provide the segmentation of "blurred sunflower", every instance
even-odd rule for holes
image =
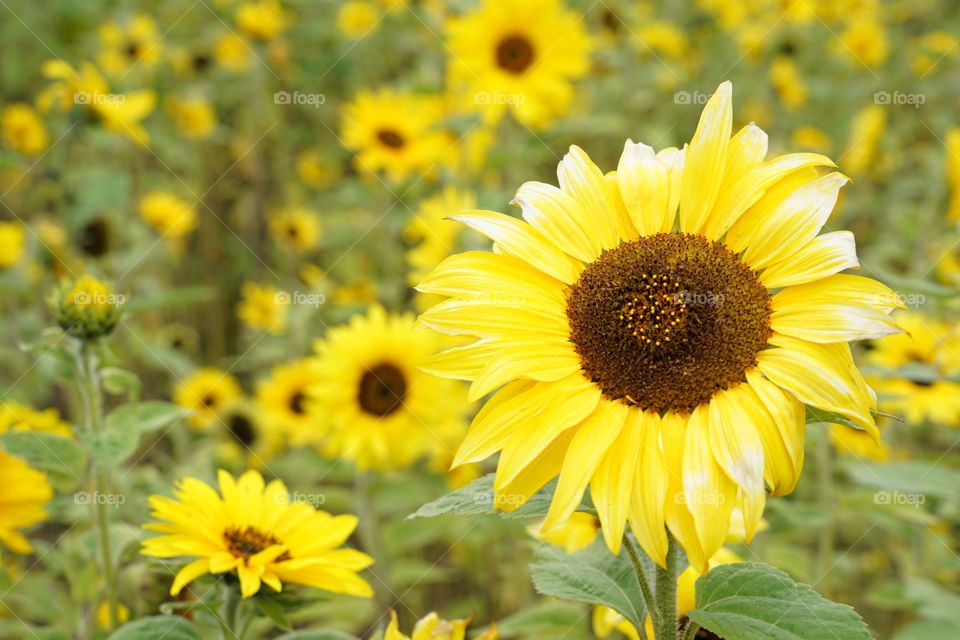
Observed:
[[[882,462],[890,461],[892,455],[890,447],[884,441],[875,439],[865,432],[856,430],[842,424],[829,424],[829,438],[831,443],[841,455],[848,455],[858,458]]]
[[[237,573],[243,598],[259,592],[262,582],[279,593],[284,582],[311,586],[331,592],[370,597],[373,589],[356,573],[372,564],[372,560],[362,552],[340,547],[356,528],[357,518],[349,515],[334,516],[301,502],[292,502],[284,482],[275,479],[266,485],[259,472],[248,470],[236,480],[222,469],[218,473],[219,493],[199,479],[187,477],[177,484],[173,498],[155,495],[150,497],[151,514],[159,523],[147,524],[145,528],[162,534],[144,541],[142,554],[159,558],[197,557],[178,572],[170,589],[171,595],[177,595],[186,585],[204,574]]]
[[[303,254],[308,253],[317,247],[321,233],[321,229],[316,213],[305,207],[295,206],[283,209],[272,214],[269,220],[269,229],[272,236],[277,245],[287,252],[295,254]]]
[[[380,14],[375,5],[367,0],[350,0],[342,4],[338,10],[336,18],[336,24],[339,31],[349,38],[358,39],[367,35],[375,28],[380,19]]]
[[[423,313],[421,323],[446,334],[476,336],[477,342],[447,351],[424,365],[426,371],[472,381],[471,400],[502,387],[477,415],[454,464],[476,462],[500,451],[495,490],[514,509],[555,475],[560,477],[543,530],[562,524],[576,510],[588,484],[611,551],[618,552],[627,520],[646,552],[663,565],[668,542],[665,524],[700,571],[724,542],[735,506],[741,508],[748,538],[759,527],[768,488],[777,496],[790,492],[798,481],[802,459],[805,403],[841,414],[876,437],[875,399],[853,362],[847,341],[888,335],[899,330],[888,314],[901,303],[892,290],[870,279],[838,272],[858,265],[852,233],[819,234],[848,178],[819,170],[833,165],[827,157],[806,153],[766,159],[767,135],[753,124],[732,134],[732,86],[725,81],[709,99],[689,147],[660,151],[627,141],[617,171],[605,176],[579,147],[572,147],[558,167],[559,187],[528,181],[515,194],[525,222],[497,212],[477,211],[452,216],[493,239],[496,252],[469,252],[449,257],[417,288],[453,298]]]
[[[242,285],[241,292],[242,299],[237,308],[237,314],[240,320],[252,328],[278,335],[283,333],[286,329],[286,318],[288,302],[284,293],[269,285],[252,282],[247,282]]]
[[[463,435],[465,412],[469,409],[461,383],[435,377],[419,369],[427,358],[436,354],[444,343],[436,333],[415,328],[414,316],[388,314],[380,305],[373,305],[366,316],[354,316],[348,325],[331,329],[325,339],[316,344],[320,379],[313,388],[309,411],[315,412],[316,422],[310,435],[326,455],[353,461],[362,469],[389,470],[413,465],[418,459],[435,456],[448,450]]]
[[[228,32],[223,34],[215,41],[213,52],[215,61],[221,67],[232,73],[242,73],[251,67],[253,58],[252,49],[244,38],[232,32]]]
[[[388,89],[382,89],[375,92],[363,90],[344,108],[342,125],[344,145],[356,152],[355,164],[359,170],[368,174],[383,171],[394,181],[402,180],[410,175],[433,174],[446,151],[451,148],[448,138],[437,126],[444,113],[443,101],[437,97],[396,92]]]
[[[203,98],[194,96],[182,98],[171,97],[166,102],[166,108],[181,134],[187,139],[204,139],[209,137],[216,128],[217,121],[216,114],[211,103]]]
[[[285,434],[296,444],[301,444],[310,440],[310,434],[316,430],[316,418],[308,412],[313,387],[320,379],[318,364],[314,358],[304,358],[274,368],[269,378],[262,381],[257,385],[256,399],[257,407],[271,431]]]
[[[31,431],[36,431],[48,433],[68,438],[72,438],[74,434],[71,425],[62,419],[59,412],[54,407],[43,410],[37,410],[30,406],[12,401],[2,401],[0,405],[0,433]]]
[[[887,59],[889,48],[886,31],[881,23],[872,20],[851,22],[848,27],[839,34],[835,50],[840,57],[848,60],[849,64],[873,68],[883,64]]]
[[[877,174],[883,165],[883,158],[879,148],[885,132],[887,123],[887,109],[881,105],[871,105],[860,110],[856,115],[852,123],[847,147],[842,157],[845,168],[854,176]]]
[[[960,222],[960,128],[953,128],[947,131],[945,140],[946,154],[946,175],[949,192],[949,200],[947,212],[947,219],[955,223]]]
[[[268,40],[278,37],[286,28],[288,24],[288,17],[284,9],[277,0],[257,0],[243,3],[236,12],[236,22],[238,27],[247,34],[254,38],[261,40]]]
[[[32,468],[20,459],[0,450],[0,541],[7,548],[16,553],[26,554],[32,551],[30,543],[19,530],[36,524],[47,519],[44,507],[53,497],[53,491],[45,474]]]
[[[174,404],[195,412],[186,419],[188,424],[195,427],[210,427],[218,420],[221,412],[234,401],[243,396],[239,384],[230,373],[214,367],[203,367],[176,384],[173,395]]]
[[[169,239],[181,238],[197,227],[197,215],[195,209],[186,201],[170,193],[161,191],[149,191],[140,198],[139,205],[139,211],[141,216],[156,232]]]
[[[19,153],[30,156],[36,156],[46,150],[49,142],[49,137],[45,125],[33,108],[28,105],[15,103],[5,106],[0,114],[0,126],[5,144]]]
[[[25,229],[24,225],[19,221],[13,222],[5,222],[0,222],[0,268],[9,268],[18,262],[22,256],[26,248]]]
[[[98,58],[99,65],[109,76],[123,76],[135,66],[150,68],[159,60],[162,51],[161,38],[154,21],[148,14],[137,14],[124,24],[113,21],[101,25],[98,32],[103,49]]]
[[[232,465],[248,468],[259,469],[280,450],[282,442],[279,432],[275,429],[268,428],[261,411],[257,405],[243,398],[231,402],[221,410],[217,426],[221,429],[217,449],[218,457]]]
[[[315,189],[321,189],[330,185],[341,175],[342,171],[335,159],[321,155],[312,151],[303,151],[296,158],[296,172],[299,179],[308,186]]]
[[[905,332],[875,342],[867,357],[870,362],[892,371],[887,377],[873,376],[869,381],[880,395],[884,410],[904,417],[910,424],[920,424],[927,421],[956,427],[960,425],[960,383],[946,379],[960,374],[960,346],[956,342],[953,325],[918,312],[898,313],[895,319]]]
[[[466,632],[473,618],[464,619],[446,620],[441,618],[434,611],[416,622],[410,637],[400,632],[398,618],[395,610],[390,610],[390,621],[384,633],[383,640],[466,640]],[[475,636],[473,640],[499,640],[499,635],[495,624],[491,624],[490,628],[482,634]]]
[[[469,111],[479,111],[486,121],[498,121],[508,109],[521,123],[534,128],[542,128],[568,111],[574,96],[572,82],[589,72],[590,41],[579,15],[565,8],[560,0],[534,0],[526,2],[507,0],[483,0],[479,8],[448,22],[447,42],[450,52],[448,63],[448,82]]]
[[[460,190],[449,186],[440,193],[421,202],[416,213],[409,221],[404,231],[404,240],[412,246],[407,252],[406,256],[409,269],[407,277],[408,283],[413,287],[421,281],[447,256],[457,249],[457,240],[462,234],[462,226],[444,219],[452,213],[474,208],[477,204],[474,192]],[[430,304],[440,301],[432,296],[420,295],[418,299],[418,308],[423,309]]]

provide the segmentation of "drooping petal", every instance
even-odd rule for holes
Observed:
[[[648,555],[661,566],[665,566],[668,543],[665,525],[665,509],[669,480],[669,473],[660,443],[661,419],[656,413],[633,410],[628,418],[627,426],[640,430],[639,441],[638,460],[635,466],[635,474],[629,518],[631,528],[641,546]]]
[[[641,421],[644,412],[632,409],[628,414],[622,431],[603,457],[590,483],[591,495],[602,525],[603,535],[608,546],[614,554],[619,553],[634,492],[640,488],[636,483],[636,469],[643,452]]]

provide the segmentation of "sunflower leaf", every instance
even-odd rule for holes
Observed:
[[[611,554],[602,538],[598,537],[589,547],[569,555],[556,546],[545,544],[538,549],[530,569],[535,588],[540,594],[609,607],[620,613],[638,629],[643,627],[647,613],[637,579],[632,566],[625,552],[615,556]]]
[[[159,615],[139,619],[124,625],[109,635],[108,640],[155,640],[160,637],[166,640],[199,640],[200,636],[195,625],[183,617]]]
[[[86,456],[80,444],[75,440],[37,431],[25,431],[23,432],[10,432],[0,436],[0,445],[9,453],[22,459],[32,467],[47,473],[53,483],[60,488],[71,487],[81,482],[85,476]]]
[[[190,414],[190,411],[171,403],[160,401],[143,402],[123,404],[110,412],[106,419],[106,430],[114,429],[141,433],[147,433],[155,431],[174,423]]]
[[[438,499],[425,504],[406,519],[433,517],[449,514],[463,516],[495,514],[505,518],[543,518],[548,512],[556,484],[555,480],[550,482],[532,496],[520,507],[510,511],[503,509],[510,506],[510,494],[495,496],[494,481],[495,474],[488,474]],[[586,501],[578,510],[595,513],[595,509]],[[495,509],[495,497],[499,503]]]
[[[688,617],[704,628],[728,640],[753,640],[760,637],[769,640],[821,640],[826,637],[846,640],[871,640],[870,632],[860,616],[849,606],[828,601],[808,586],[796,583],[784,572],[762,563],[737,563],[717,566],[696,581],[696,609],[687,612]]]
[[[268,596],[263,596],[253,599],[259,611],[269,618],[277,627],[285,631],[290,631],[293,627],[283,608],[282,604],[276,599]]]

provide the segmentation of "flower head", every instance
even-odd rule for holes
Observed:
[[[49,136],[43,122],[33,108],[25,104],[10,104],[5,107],[0,115],[0,130],[3,136],[4,142],[16,151],[25,155],[34,156],[40,154],[46,149],[49,142]]]
[[[153,227],[155,231],[165,237],[172,239],[180,238],[191,232],[197,225],[197,215],[193,206],[188,202],[170,193],[161,191],[150,191],[142,196],[139,203],[139,211],[142,218]]]
[[[214,367],[206,367],[198,370],[177,384],[173,394],[173,399],[176,404],[193,412],[187,419],[188,424],[195,427],[208,427],[214,424],[223,410],[241,397],[242,393],[238,382],[230,373]]]
[[[51,298],[51,304],[55,312],[59,326],[71,335],[86,339],[94,339],[112,333],[122,314],[125,296],[116,292],[111,285],[88,274],[72,280],[65,280]]]

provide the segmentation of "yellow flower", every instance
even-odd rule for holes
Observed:
[[[49,60],[42,65],[42,75],[49,79],[54,80],[38,97],[37,104],[41,111],[47,111],[54,107],[63,110],[69,110],[75,105],[91,105],[93,97],[107,94],[109,88],[106,81],[93,65],[89,63],[83,63],[78,70],[61,60]]]
[[[206,367],[198,370],[176,385],[173,395],[174,404],[193,411],[187,418],[187,423],[194,427],[209,427],[216,423],[224,409],[242,396],[240,386],[234,377],[226,371],[211,367]]]
[[[878,149],[886,128],[887,115],[885,107],[878,105],[871,105],[858,112],[852,124],[848,146],[842,157],[843,165],[849,173],[856,176],[878,172],[877,168],[880,163],[878,159]]]
[[[316,213],[308,208],[295,206],[284,209],[273,214],[269,221],[269,228],[275,242],[286,251],[297,254],[303,254],[308,253],[317,247],[321,233],[321,229]]]
[[[44,123],[29,105],[16,103],[5,106],[0,117],[0,125],[5,143],[17,152],[30,156],[36,156],[46,150],[49,142],[49,137]]]
[[[479,8],[449,22],[447,39],[450,55],[448,62],[448,82],[466,110],[479,111],[486,122],[496,122],[509,110],[521,123],[534,128],[542,128],[568,111],[574,96],[572,82],[589,72],[590,41],[579,14],[565,9],[560,0],[531,0],[523,3],[510,0],[483,0]]]
[[[161,53],[161,37],[152,18],[144,14],[138,14],[123,25],[113,21],[103,24],[99,29],[99,36],[104,49],[98,59],[100,65],[109,76],[123,76],[136,66],[151,67],[157,62]]]
[[[681,59],[688,53],[689,43],[683,31],[671,23],[663,21],[650,21],[640,26],[635,30],[641,52],[652,52],[662,57],[674,59]]]
[[[264,583],[278,593],[285,583],[308,585],[331,592],[370,597],[373,589],[356,573],[373,564],[368,556],[356,550],[341,547],[357,526],[357,518],[349,515],[332,516],[303,502],[292,502],[286,487],[281,480],[274,480],[265,486],[262,476],[254,470],[247,471],[237,480],[222,470],[218,472],[219,492],[196,478],[186,477],[176,485],[173,498],[155,495],[150,497],[151,515],[161,522],[144,526],[162,535],[144,541],[142,554],[162,558],[197,558],[179,570],[169,591],[176,596],[186,585],[204,574],[237,573],[243,598],[256,594]]]
[[[32,548],[29,542],[19,530],[36,524],[47,519],[44,507],[53,497],[53,490],[47,479],[46,475],[32,468],[20,459],[0,450],[0,542],[11,551],[22,554],[30,553]]]
[[[462,235],[462,227],[445,218],[454,213],[474,208],[476,204],[475,195],[471,192],[458,190],[452,187],[446,187],[442,192],[421,202],[415,215],[411,218],[404,231],[404,241],[412,246],[407,253],[408,272],[407,281],[412,286],[417,284],[447,256],[456,250],[458,238]],[[422,310],[427,302],[432,299],[434,303],[440,301],[427,296],[418,296],[418,303]]]
[[[256,401],[259,410],[271,431],[285,433],[296,441],[303,442],[305,438],[303,434],[307,434],[316,427],[316,418],[308,411],[313,393],[312,388],[320,381],[320,370],[315,358],[306,358],[273,368],[269,378],[260,382],[257,387]]]
[[[243,283],[241,290],[242,299],[237,310],[239,319],[248,326],[276,335],[282,334],[286,328],[286,316],[289,303],[282,292],[271,286],[251,282]]]
[[[86,339],[92,339],[111,334],[120,318],[125,300],[125,296],[116,292],[110,285],[99,280],[90,275],[86,274],[72,280],[64,281],[52,299],[59,326],[70,335]]]
[[[960,222],[960,128],[952,128],[947,132],[945,144],[946,150],[946,175],[949,192],[949,201],[947,215],[947,219],[953,222]]]
[[[569,554],[585,548],[593,542],[600,529],[600,522],[596,516],[582,512],[574,512],[567,522],[548,532],[537,531],[536,535],[541,539],[562,549]]]
[[[220,412],[218,418],[218,428],[219,444],[217,448],[218,458],[227,461],[231,464],[249,468],[259,469],[282,448],[282,438],[280,432],[268,426],[259,408],[244,397],[227,404]]]
[[[478,414],[456,456],[455,464],[477,462],[500,452],[494,489],[508,508],[515,508],[553,477],[560,475],[543,530],[563,524],[576,510],[588,485],[610,550],[618,552],[627,521],[650,558],[664,564],[669,530],[701,571],[729,533],[734,508],[739,506],[748,538],[760,524],[768,488],[775,496],[791,492],[799,478],[806,404],[839,413],[876,436],[875,399],[853,362],[847,341],[883,336],[900,331],[888,315],[900,302],[892,290],[868,278],[838,272],[858,266],[852,233],[841,231],[819,235],[846,180],[825,156],[803,153],[766,159],[767,135],[752,123],[733,135],[732,86],[725,81],[710,98],[687,150],[662,150],[627,141],[616,171],[605,175],[580,148],[573,146],[558,167],[560,187],[528,181],[515,193],[524,221],[496,212],[474,211],[452,216],[493,239],[497,252],[471,252],[450,256],[417,289],[451,297],[421,315],[421,323],[445,334],[476,337],[477,341],[445,352],[427,364],[429,372],[472,381],[470,400],[499,389]]]
[[[158,233],[165,237],[173,239],[183,237],[192,231],[197,225],[197,214],[193,207],[186,201],[168,192],[156,191],[150,191],[142,196],[139,205],[140,216]]]
[[[807,89],[792,58],[788,56],[777,56],[771,65],[770,72],[770,81],[776,90],[781,101],[788,109],[794,109],[803,106],[807,101]]]
[[[221,67],[233,73],[240,73],[249,69],[252,61],[251,49],[248,43],[240,36],[231,31],[220,36],[214,44],[214,58]]]
[[[259,0],[251,2],[246,2],[239,7],[236,14],[236,22],[238,27],[252,37],[261,40],[269,40],[277,37],[286,29],[288,20],[285,11],[277,0]]]
[[[452,451],[453,445],[464,433],[465,412],[469,410],[462,383],[430,376],[428,359],[439,351],[444,342],[434,332],[415,329],[413,315],[389,315],[382,307],[374,305],[365,316],[354,316],[348,325],[331,329],[325,339],[316,344],[320,379],[314,387],[308,410],[316,417],[311,430],[296,439],[317,443],[326,455],[355,462],[359,468],[381,470],[407,467],[422,459]]]
[[[92,108],[99,116],[107,129],[124,135],[132,141],[141,146],[146,146],[151,138],[140,122],[152,113],[156,103],[156,93],[150,89],[136,91],[125,94],[114,94],[94,96],[92,104]]]
[[[306,151],[299,154],[296,161],[296,171],[299,179],[307,185],[315,189],[321,189],[330,185],[341,175],[341,168],[335,160],[321,156],[314,152]]]
[[[436,97],[393,92],[387,88],[376,92],[362,91],[345,108],[343,116],[343,139],[346,146],[357,153],[355,161],[358,170],[368,174],[384,170],[391,180],[398,181],[412,175],[433,175],[444,154],[451,146],[445,133],[437,128],[443,113],[443,101]]]
[[[794,146],[807,150],[821,152],[828,152],[832,145],[832,142],[829,136],[820,129],[812,126],[802,126],[794,130],[791,137],[791,141]]]
[[[73,431],[71,425],[62,419],[57,409],[53,408],[42,410],[37,410],[27,405],[11,401],[0,402],[0,433],[30,431],[44,432],[68,438],[73,438]]]
[[[210,102],[205,99],[197,97],[187,98],[169,98],[166,104],[167,109],[181,133],[187,138],[194,139],[206,139],[214,130],[217,123],[216,114]]]
[[[377,298],[377,292],[373,284],[369,281],[364,280],[340,286],[335,289],[332,296],[332,301],[339,306],[347,306],[374,303]]]
[[[872,68],[882,64],[886,61],[888,54],[888,44],[885,28],[876,21],[853,21],[839,36],[839,41],[835,49],[840,56],[847,59],[851,64],[862,65],[868,68]]]
[[[405,635],[399,631],[399,625],[396,611],[390,610],[390,621],[382,640],[466,640],[466,631],[473,618],[449,620],[441,619],[437,613],[433,612],[416,622],[411,636]],[[487,631],[480,635],[475,636],[474,640],[499,640],[499,635],[495,624],[491,624]]]
[[[933,31],[920,37],[912,44],[913,58],[911,62],[911,67],[915,75],[922,78],[931,73],[939,67],[941,63],[948,62],[955,56],[960,41],[953,35],[945,31]],[[947,63],[940,68],[948,68]]]
[[[337,14],[336,21],[338,30],[349,38],[358,39],[372,32],[380,18],[379,14],[375,6],[367,0],[352,0],[342,4]]]
[[[889,445],[881,440],[874,439],[868,433],[854,429],[842,424],[829,424],[829,435],[830,441],[839,453],[857,458],[883,462],[889,461],[891,457],[891,451]]]
[[[112,628],[109,606],[109,603],[104,601],[99,604],[96,614],[96,621],[98,628],[108,631]],[[122,603],[118,603],[116,610],[117,612],[117,623],[123,624],[130,620],[130,610]]]
[[[23,255],[25,248],[25,236],[24,225],[19,222],[0,222],[0,267],[5,269],[10,267],[17,263]]]

